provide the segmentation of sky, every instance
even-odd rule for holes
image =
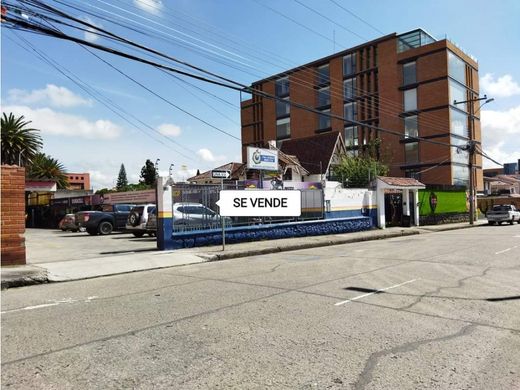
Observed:
[[[373,0],[364,2],[341,0],[93,0],[88,2],[76,0],[45,1],[83,20],[164,53],[247,85],[254,81],[393,32],[401,33],[421,27],[439,40],[447,37],[479,61],[480,92],[496,99],[481,109],[483,151],[501,163],[516,162],[520,157],[520,54],[518,48],[520,4],[517,0],[483,1],[444,1]],[[1,27],[1,89],[2,111],[25,116],[34,128],[40,129],[44,144],[43,152],[59,160],[69,172],[90,172],[93,190],[115,186],[121,164],[124,164],[130,182],[138,182],[141,169],[147,159],[157,162],[161,175],[166,175],[171,167],[176,180],[182,180],[204,171],[232,161],[241,161],[240,140],[240,101],[248,96],[217,86],[181,77],[175,78],[151,66],[93,50],[89,51],[75,43],[19,31],[15,32]],[[91,42],[116,48],[123,47],[87,31],[76,31],[72,35]],[[177,65],[164,59],[145,57],[169,65]],[[483,167],[497,166],[486,159]],[[68,78],[51,66],[49,62],[66,74]],[[142,57],[143,52],[129,51]]]

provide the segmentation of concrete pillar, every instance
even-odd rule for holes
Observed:
[[[172,235],[173,233],[172,187],[173,181],[170,177],[159,177],[157,181],[156,191],[157,207],[157,248],[160,250],[168,250],[174,248]]]
[[[403,215],[406,216],[410,216],[410,191],[407,189],[403,189]]]
[[[415,210],[414,215],[414,224],[415,226],[419,226],[420,217],[419,214],[419,200],[418,191],[419,190],[415,189],[413,190],[412,191],[412,204]]]
[[[384,189],[378,189],[377,192],[377,213],[378,227],[381,229],[385,229],[386,225],[385,216],[385,198]]]

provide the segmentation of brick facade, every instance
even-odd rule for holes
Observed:
[[[320,128],[317,114],[292,106],[289,115],[290,133],[277,137],[276,127],[277,121],[284,117],[284,113],[278,116],[272,99],[255,96],[250,100],[242,103],[242,145],[244,162],[246,146],[265,147],[268,141],[276,140],[279,147],[288,139],[304,138],[327,132],[341,131],[345,142],[356,153],[362,152],[376,137],[381,140],[379,156],[389,167],[391,176],[402,176],[415,177],[427,184],[440,185],[459,185],[466,180],[463,171],[469,169],[468,165],[450,144],[462,145],[471,140],[481,143],[481,131],[478,108],[481,102],[475,101],[467,104],[467,108],[454,104],[454,93],[458,90],[450,91],[450,82],[464,89],[464,99],[469,100],[479,97],[478,72],[478,63],[446,39],[425,41],[421,44],[403,50],[399,49],[403,36],[394,33],[264,79],[253,82],[251,87],[275,95],[275,81],[289,78],[289,94],[280,97],[324,112],[343,117],[353,103],[355,108],[353,119],[358,123],[350,123],[346,120],[331,118],[329,127]],[[405,136],[405,117],[409,124],[416,118],[418,136],[427,139],[419,142]],[[476,188],[483,191],[482,157],[477,155],[474,160]],[[457,80],[454,68],[450,71],[450,58],[454,54],[462,63],[462,71],[465,75],[465,82]],[[329,86],[330,104],[319,105],[319,93]],[[403,72],[405,64],[409,66],[415,63],[414,79],[404,80]],[[318,76],[318,70],[329,65],[329,81],[324,83]],[[404,107],[404,95],[412,96],[416,91],[415,107]],[[353,81],[355,96],[347,96],[344,87],[344,81]],[[465,131],[460,129],[460,119],[455,126],[452,121],[456,116],[466,115]],[[344,68],[344,59],[352,56],[357,59],[352,69]],[[390,130],[395,134],[377,130],[372,127]],[[347,132],[356,134],[347,142]],[[251,115],[252,107],[256,107],[256,115]],[[420,29],[405,34],[419,33]]]
[[[1,266],[26,264],[26,254],[24,232],[25,234],[25,169],[17,166],[1,165],[1,204],[0,208],[1,230]]]

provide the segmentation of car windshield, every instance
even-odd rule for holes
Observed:
[[[503,205],[498,205],[493,207],[493,211],[511,211],[511,206]]]

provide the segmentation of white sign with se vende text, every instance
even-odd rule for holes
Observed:
[[[278,150],[263,149],[254,147],[247,147],[247,169],[254,169],[272,171],[278,171]]]
[[[235,190],[224,190],[220,192],[220,199],[216,204],[220,207],[220,216],[239,217],[269,217],[295,217],[301,215],[301,192],[298,190],[280,190],[276,191],[268,190],[257,190],[253,191]]]

